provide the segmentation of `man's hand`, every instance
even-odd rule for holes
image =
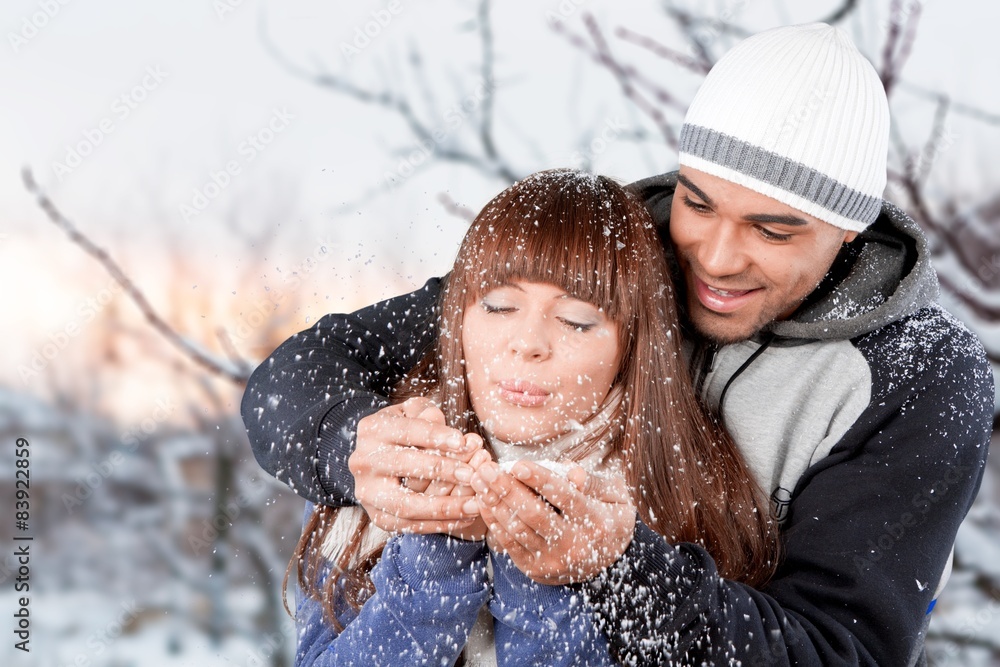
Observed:
[[[399,405],[389,406],[358,421],[356,448],[347,462],[355,481],[355,497],[375,524],[387,532],[428,533],[453,533],[458,536],[473,527],[479,517],[478,509],[472,512],[462,510],[468,497],[448,494],[434,495],[423,493],[430,482],[467,486],[475,469],[467,463],[481,447],[481,440],[464,437],[460,431],[445,426],[443,413],[428,398],[412,398]]]
[[[480,511],[488,526],[487,541],[492,549],[508,553],[518,568],[532,579],[543,584],[556,585],[589,580],[620,557],[630,543],[635,525],[636,511],[623,478],[589,475],[578,466],[571,471],[569,481],[534,463],[521,460],[512,469],[513,476],[505,473],[494,463],[487,463],[479,467],[472,481]]]

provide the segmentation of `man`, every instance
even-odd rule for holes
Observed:
[[[532,464],[517,464],[511,476],[486,463],[474,471],[462,462],[461,435],[444,426],[425,402],[390,406],[384,396],[433,341],[433,309],[440,282],[350,315],[332,315],[287,341],[254,373],[243,399],[243,415],[259,463],[303,496],[331,504],[361,503],[376,523],[389,531],[456,532],[479,513],[488,521],[492,546],[506,549],[521,569],[541,583],[578,582],[624,664],[913,664],[922,661],[927,615],[945,578],[957,529],[977,494],[992,423],[993,379],[982,348],[972,334],[935,304],[937,285],[923,234],[903,212],[880,199],[886,180],[889,108],[876,72],[840,30],[816,23],[766,31],[737,45],[710,72],[688,111],[680,139],[680,170],[634,184],[652,211],[677,272],[678,292],[686,312],[691,367],[701,396],[731,431],[781,521],[783,558],[773,579],[759,591],[719,577],[712,559],[699,545],[670,545],[588,482],[571,484]],[[443,478],[473,486],[478,499],[429,497],[407,487],[419,479]],[[538,502],[536,492],[559,509]]]

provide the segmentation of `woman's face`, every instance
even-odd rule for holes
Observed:
[[[558,287],[547,283],[519,282],[495,288],[465,310],[462,335],[466,375],[472,406],[481,422],[494,437],[513,443],[543,443],[569,431],[574,422],[582,422],[597,411],[611,389],[620,361],[618,326],[593,304],[574,298]]]

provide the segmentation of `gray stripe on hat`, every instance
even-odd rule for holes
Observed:
[[[679,152],[690,154],[731,169],[799,196],[843,217],[868,225],[877,217],[881,207],[881,198],[859,192],[808,166],[715,130],[695,125],[683,124],[679,141]]]

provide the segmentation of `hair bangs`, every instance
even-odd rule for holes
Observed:
[[[497,287],[520,281],[546,283],[558,286],[572,296],[600,307],[612,319],[619,322],[633,314],[627,304],[628,285],[635,283],[624,255],[634,246],[629,220],[637,204],[619,196],[620,188],[606,177],[563,170],[554,170],[537,174],[516,184],[493,199],[475,220],[458,255],[462,263],[456,267],[468,303]]]

